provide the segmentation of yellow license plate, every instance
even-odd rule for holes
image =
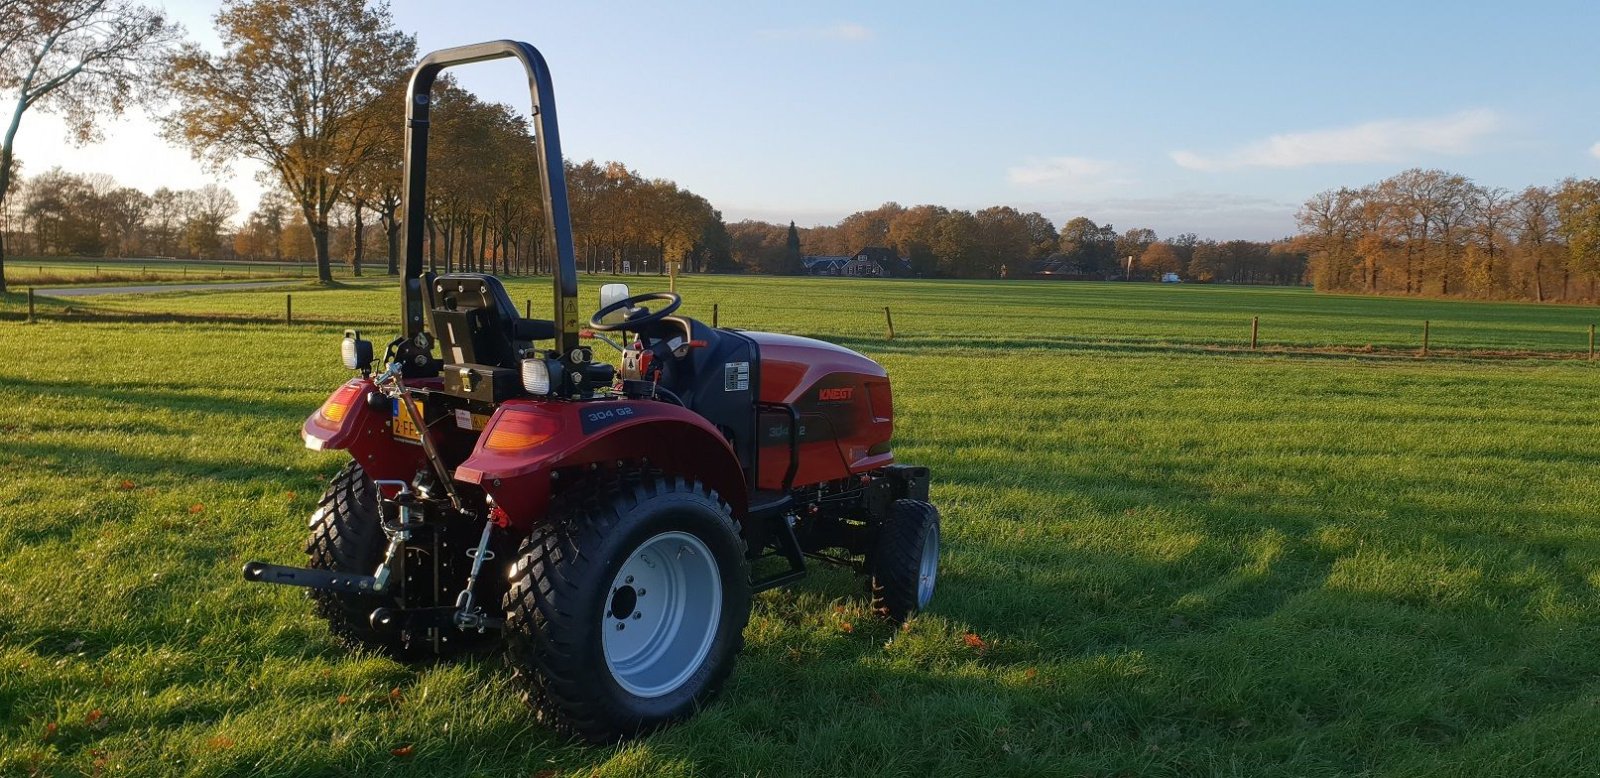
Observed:
[[[420,443],[420,432],[409,415],[402,406],[400,399],[394,399],[393,426],[393,433],[396,438]],[[413,401],[419,416],[426,418],[422,401]]]

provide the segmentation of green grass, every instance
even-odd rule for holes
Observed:
[[[132,259],[63,258],[59,257],[37,258],[8,257],[5,262],[5,275],[8,284],[20,289],[31,286],[48,287],[105,284],[193,283],[219,280],[238,281],[305,278],[315,278],[316,270],[314,264],[199,260],[182,260],[158,258]],[[335,278],[350,277],[349,265],[335,263],[332,269]],[[377,264],[364,267],[364,272],[383,274],[383,260]]]
[[[1595,366],[1579,360],[1476,360],[1238,351],[1256,314],[1267,345],[1415,348],[1425,318],[1439,348],[1584,352],[1591,308],[1320,296],[1297,290],[1125,285],[697,278],[680,281],[688,312],[707,319],[715,302],[723,324],[827,337],[883,361],[895,381],[898,458],[932,467],[947,549],[933,608],[901,633],[871,620],[856,580],[835,570],[758,598],[734,681],[716,704],[686,724],[616,749],[561,743],[527,717],[495,656],[421,669],[339,649],[296,592],[244,584],[237,570],[247,558],[299,563],[306,516],[341,457],[300,449],[297,426],[345,373],[335,365],[340,322],[388,333],[398,304],[392,290],[295,288],[296,326],[281,325],[283,290],[42,302],[43,323],[18,323],[19,296],[3,297],[0,444],[0,774],[72,774],[757,775],[1574,775],[1600,771],[1600,631]],[[510,283],[515,298],[549,302],[546,279]],[[892,306],[898,337],[884,341],[882,305]],[[215,312],[247,320],[199,324]]]

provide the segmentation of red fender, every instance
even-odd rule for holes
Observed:
[[[747,507],[746,483],[736,455],[722,435],[704,418],[679,406],[655,401],[556,402],[530,399],[505,401],[482,431],[472,455],[455,470],[455,479],[481,487],[506,515],[506,524],[526,529],[545,517],[555,469],[599,463],[635,462],[644,459],[668,473],[693,478],[716,490],[731,507],[736,517],[742,517]]]
[[[396,440],[391,431],[389,413],[373,408],[367,401],[368,395],[378,391],[371,380],[364,378],[354,378],[335,390],[320,408],[309,416],[302,428],[302,438],[307,448],[315,450],[346,450],[366,471],[370,478],[409,481],[427,462],[420,446]]]

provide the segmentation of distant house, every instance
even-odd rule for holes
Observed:
[[[912,275],[909,258],[900,257],[891,249],[883,247],[866,247],[849,256],[807,256],[802,260],[808,275],[820,275],[856,277],[908,277]]]
[[[1032,261],[1029,266],[1029,273],[1033,278],[1042,279],[1067,280],[1101,280],[1101,276],[1084,272],[1077,262],[1064,255],[1057,254],[1044,259]]]
[[[852,257],[846,256],[805,256],[802,261],[807,275],[838,276],[843,274],[843,268],[851,261]]]

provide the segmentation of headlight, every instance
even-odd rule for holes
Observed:
[[[358,356],[356,342],[349,338],[344,338],[341,344],[341,356],[344,367],[348,369],[357,369],[359,366],[357,362]]]
[[[347,330],[341,344],[341,356],[342,364],[348,369],[356,370],[357,369],[366,370],[373,360],[373,351],[371,343],[360,338],[359,334],[353,330]]]
[[[523,386],[529,392],[535,395],[548,395],[550,390],[550,370],[544,359],[528,359],[522,361],[521,373]]]

